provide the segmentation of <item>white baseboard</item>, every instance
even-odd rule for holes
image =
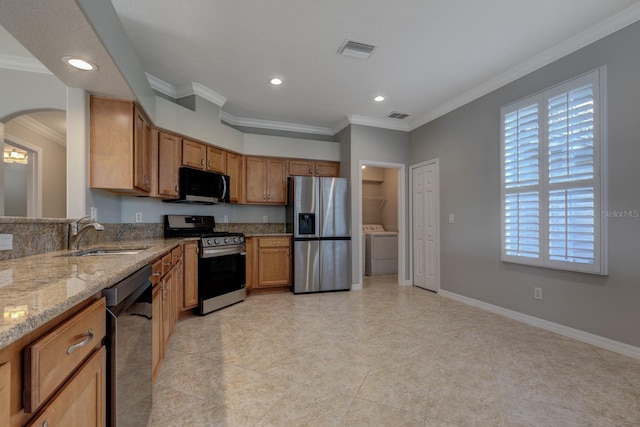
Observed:
[[[359,284],[352,284],[351,286],[351,290],[363,290],[363,286],[360,282]]]
[[[518,321],[572,338],[577,340],[640,360],[640,348],[579,330],[524,314],[454,293],[440,289],[438,294],[445,297]]]

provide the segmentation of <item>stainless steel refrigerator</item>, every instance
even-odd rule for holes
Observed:
[[[351,286],[351,228],[349,180],[344,178],[292,177],[288,179],[288,197],[286,231],[293,234],[293,280],[292,289],[295,294],[304,293],[343,290],[349,290]]]

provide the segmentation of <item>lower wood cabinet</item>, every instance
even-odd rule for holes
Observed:
[[[106,347],[102,346],[83,364],[65,385],[28,425],[29,426],[101,427],[106,425]]]
[[[268,237],[252,237],[247,240],[247,280],[251,291],[270,290],[278,290],[287,291],[291,283],[291,240],[289,236],[278,236]]]
[[[11,375],[11,365],[10,361],[0,365],[0,425],[5,426],[10,426],[10,401],[11,393],[10,395]]]
[[[183,311],[196,307],[198,303],[198,243],[194,241],[185,243],[184,248],[184,288],[181,308]]]

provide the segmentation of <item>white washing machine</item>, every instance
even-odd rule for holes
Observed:
[[[368,224],[363,226],[363,233],[365,252],[365,275],[382,275],[397,274],[398,260],[398,236],[397,232],[385,231],[382,225],[378,224]]]

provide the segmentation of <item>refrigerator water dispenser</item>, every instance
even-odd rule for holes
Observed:
[[[311,235],[315,234],[315,214],[311,213],[299,213],[299,226],[298,235]]]

